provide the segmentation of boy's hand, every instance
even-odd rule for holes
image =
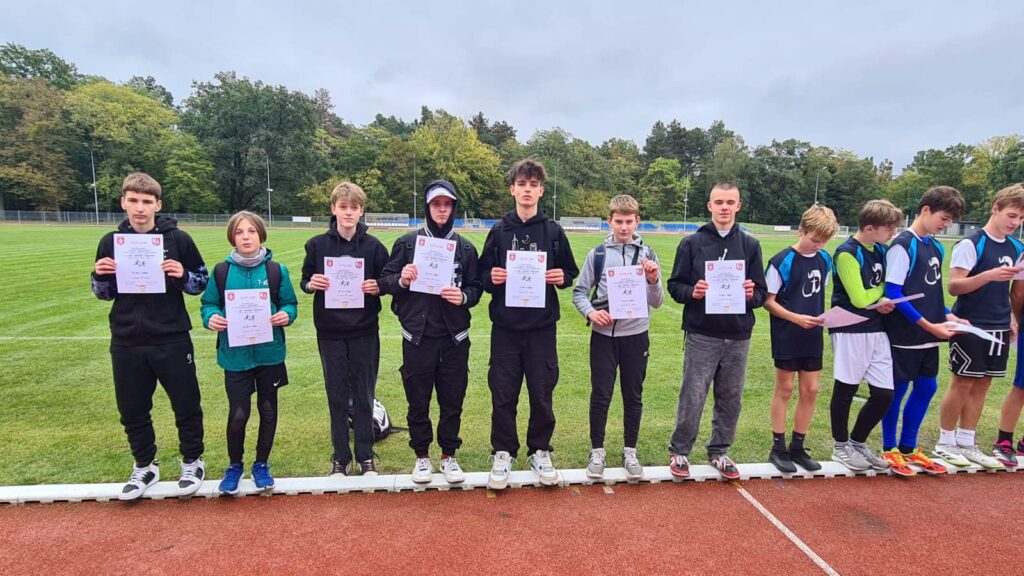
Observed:
[[[377,281],[373,279],[368,279],[370,280],[365,280],[362,284],[362,289],[363,293],[368,295],[375,296],[379,295],[379,287]]]
[[[822,325],[824,321],[823,319],[817,317],[806,315],[798,314],[792,321],[803,329],[811,329]]]
[[[175,260],[163,260],[161,264],[161,268],[168,276],[181,279],[185,274],[185,270],[182,264]]]
[[[94,271],[97,276],[115,274],[116,270],[116,263],[111,257],[105,257],[95,261]]]
[[[228,323],[226,318],[219,315],[215,314],[210,317],[208,324],[208,328],[213,331],[218,332],[223,332],[227,327]]]
[[[942,340],[948,340],[956,333],[948,325],[944,323],[937,324],[926,322],[923,327],[925,331]]]
[[[695,300],[699,300],[703,299],[707,291],[709,286],[706,280],[700,279],[694,286],[692,297]]]
[[[491,270],[491,280],[493,285],[502,285],[506,282],[508,274],[506,268],[493,267]]]
[[[970,325],[971,323],[967,320],[961,318],[951,313],[946,315],[947,321],[961,324]]]
[[[545,272],[545,279],[546,283],[556,286],[562,286],[564,283],[564,271],[561,269],[550,269]]]
[[[652,260],[645,259],[641,259],[640,262],[643,268],[648,284],[655,284],[658,280],[660,271],[657,263]]]
[[[328,276],[321,274],[313,274],[307,285],[308,289],[313,290],[318,290],[323,291],[328,289],[330,282]]]
[[[449,303],[456,306],[461,306],[463,302],[463,295],[460,288],[452,286],[441,288],[440,296]]]
[[[988,276],[987,277],[987,281],[1009,281],[1013,279],[1015,275],[1024,269],[1017,267],[1007,267],[1003,266],[988,270],[981,274]]]
[[[895,308],[895,304],[891,302],[887,301],[879,305],[875,310],[882,314],[888,314],[892,312]]]
[[[272,326],[279,327],[287,326],[290,321],[289,315],[283,311],[279,311],[270,317],[270,322]]]
[[[605,327],[611,326],[613,322],[609,312],[602,310],[594,310],[588,314],[587,318],[596,326]]]
[[[411,284],[418,276],[416,265],[411,263],[406,265],[405,265],[401,271],[401,276],[400,278],[402,286],[408,288]]]
[[[754,290],[755,285],[753,281],[749,279],[744,281],[743,285],[745,293],[745,300],[751,300],[753,296]]]

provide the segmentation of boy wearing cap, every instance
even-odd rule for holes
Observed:
[[[436,388],[439,411],[437,439],[441,449],[440,471],[448,483],[461,483],[465,477],[454,455],[462,442],[460,436],[461,416],[468,380],[470,309],[480,301],[482,288],[477,274],[478,258],[476,247],[453,231],[458,202],[454,185],[444,180],[436,180],[427,186],[425,192],[425,227],[397,238],[380,278],[381,293],[393,295],[391,307],[402,325],[403,364],[400,369],[408,403],[409,444],[416,456],[411,479],[418,483],[430,483],[434,469],[429,453],[432,436],[430,406],[432,395]],[[425,244],[423,238],[442,238],[454,242],[454,265],[450,284],[442,288],[439,295],[412,291],[411,284],[420,276],[414,261],[417,247]]]

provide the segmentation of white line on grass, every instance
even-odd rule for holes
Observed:
[[[828,575],[833,576],[839,576],[839,573],[819,556],[754,497],[740,485],[736,484],[738,492],[752,505],[774,526],[781,532],[800,550]]]

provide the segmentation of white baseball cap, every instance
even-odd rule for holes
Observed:
[[[446,197],[452,199],[453,201],[457,201],[456,196],[446,188],[442,186],[436,186],[427,191],[426,196],[426,202],[428,204],[438,197]]]

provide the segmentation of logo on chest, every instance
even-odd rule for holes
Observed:
[[[801,292],[805,298],[810,298],[821,291],[822,281],[821,271],[817,270],[808,271],[807,279],[803,284]]]

